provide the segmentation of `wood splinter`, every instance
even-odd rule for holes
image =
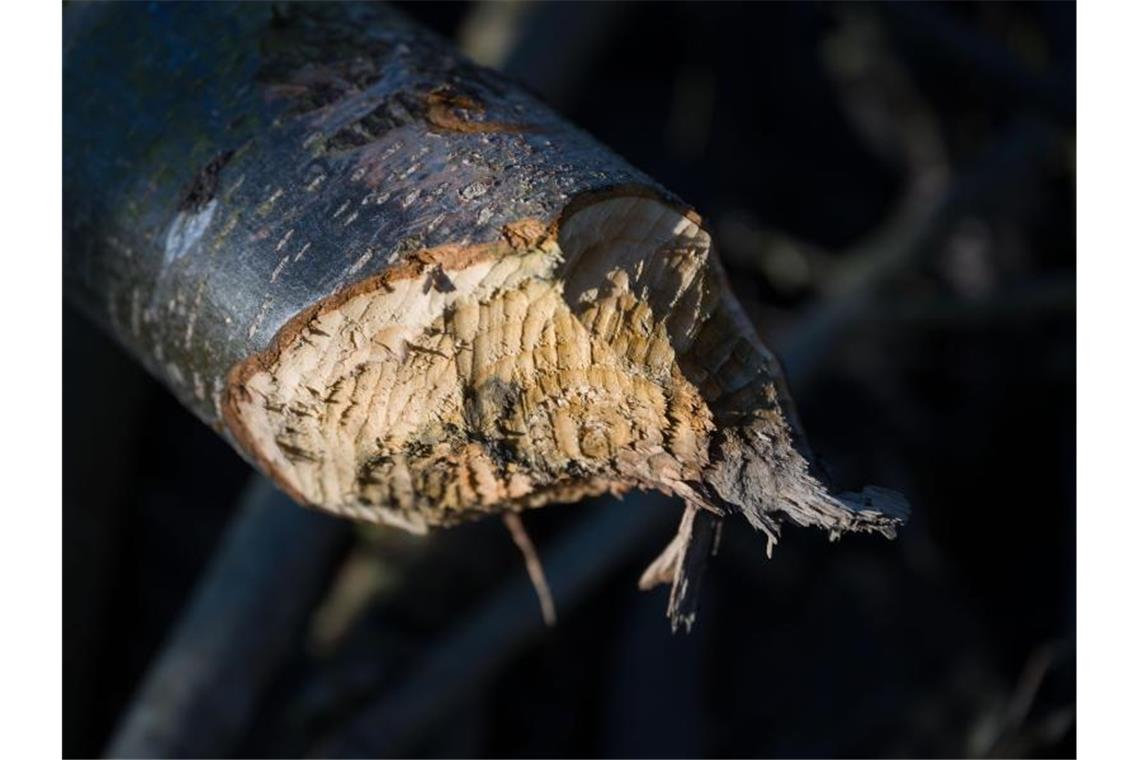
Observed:
[[[463,60],[450,46],[383,6],[233,4],[140,6],[100,4],[68,9],[65,36],[65,266],[68,296],[101,322],[186,403],[299,502],[352,518],[421,531],[487,514],[506,514],[603,493],[652,488],[682,498],[687,505],[677,537],[643,576],[641,586],[671,583],[669,614],[676,628],[691,626],[700,571],[716,543],[722,517],[738,513],[775,543],[781,523],[892,535],[907,514],[904,500],[882,488],[835,496],[822,483],[799,431],[779,369],[731,293],[702,219],[677,198],[501,76]],[[186,67],[160,44],[166,29],[177,29],[197,64]],[[137,86],[146,80],[163,83],[154,93]]]
[[[503,513],[503,520],[516,546],[523,556],[526,569],[539,601],[543,619],[547,626],[554,626],[557,622],[555,602],[536,549],[527,532],[519,515],[512,512]]]

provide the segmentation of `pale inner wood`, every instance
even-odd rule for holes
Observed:
[[[679,368],[677,357],[687,352],[720,297],[708,274],[709,238],[696,224],[666,205],[642,198],[619,198],[590,205],[563,222],[557,243],[452,270],[444,266],[357,296],[311,320],[281,352],[274,365],[247,378],[237,411],[250,441],[287,484],[313,504],[349,517],[390,523],[413,530],[453,522],[473,514],[572,500],[600,491],[645,487],[685,494],[707,464],[712,421],[707,405]]]

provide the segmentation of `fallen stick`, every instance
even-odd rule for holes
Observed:
[[[258,476],[244,499],[172,636],[152,664],[106,752],[111,757],[224,757],[232,752],[288,647],[301,635],[350,536],[349,524],[291,505],[286,497]]]
[[[699,216],[671,194],[499,75],[466,62],[443,41],[377,5],[106,5],[69,7],[65,25],[65,264],[67,292],[199,415],[299,502],[344,516],[420,531],[478,516],[642,488],[679,496],[711,522],[739,512],[774,543],[781,522],[891,535],[906,515],[905,502],[880,489],[835,496],[822,483],[797,428],[779,368],[731,294]],[[711,542],[688,530],[655,574],[681,588]],[[675,624],[692,617],[680,604],[671,607]]]

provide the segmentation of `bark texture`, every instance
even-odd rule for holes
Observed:
[[[699,216],[650,179],[500,76],[465,61],[444,42],[378,5],[113,4],[69,7],[65,21],[65,264],[67,291],[187,404],[299,501],[349,517],[420,530],[484,514],[642,487],[679,495],[690,505],[676,540],[642,581],[672,581],[674,621],[690,620],[694,582],[725,512],[739,512],[774,542],[782,519],[839,533],[857,529],[891,535],[907,509],[897,496],[879,488],[835,497],[821,483],[797,428],[779,368],[732,297]]]

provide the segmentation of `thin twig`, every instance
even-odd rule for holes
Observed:
[[[557,621],[555,603],[545,576],[543,568],[536,549],[527,532],[519,515],[513,512],[505,512],[502,518],[514,542],[524,557],[526,569],[539,601],[543,619],[547,626],[553,627]]]

